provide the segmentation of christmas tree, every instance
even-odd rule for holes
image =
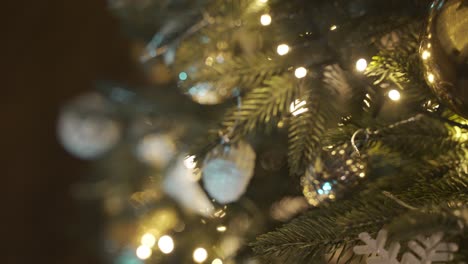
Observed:
[[[466,262],[468,255],[468,148],[468,2],[464,0],[224,0],[108,0],[109,9],[121,20],[122,29],[133,42],[134,60],[145,76],[138,85],[101,81],[96,83],[96,92],[83,95],[64,107],[58,122],[58,137],[70,153],[95,165],[88,179],[74,190],[76,198],[100,201],[108,219],[101,245],[110,263],[337,263],[397,263]]]

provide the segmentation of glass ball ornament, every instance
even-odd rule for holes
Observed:
[[[366,175],[367,169],[366,156],[361,154],[360,157],[351,147],[347,143],[334,147],[328,147],[323,150],[320,156],[316,158],[315,162],[309,166],[301,180],[301,184],[303,188],[303,193],[310,205],[315,206],[319,206],[322,202],[332,201],[340,197],[345,194],[347,190],[358,184]]]
[[[202,181],[205,188],[209,195],[219,203],[225,204],[237,201],[245,192],[254,172],[256,155],[252,147],[246,141],[240,141],[234,144],[221,145],[213,149],[205,158],[202,170]]]
[[[424,69],[424,73],[427,84],[442,103],[447,105],[452,110],[464,118],[468,118],[468,14],[468,5],[462,0],[437,0],[432,3],[429,17],[424,37],[420,46],[420,53],[421,59]]]
[[[68,152],[78,158],[89,160],[94,159],[99,157],[111,149],[121,139],[121,125],[113,115],[113,111],[112,106],[104,97],[97,93],[89,93],[78,97],[63,108],[58,118],[57,131],[59,141]]]
[[[195,164],[191,161],[192,157],[181,155],[176,158],[174,163],[168,169],[162,185],[164,192],[178,203],[182,207],[189,211],[196,213],[202,216],[208,217],[213,215],[215,209],[210,200],[201,187],[198,182],[200,178],[200,171],[195,168]]]

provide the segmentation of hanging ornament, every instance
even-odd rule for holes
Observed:
[[[360,180],[366,176],[366,164],[364,155],[360,155],[351,148],[348,143],[335,147],[328,147],[323,150],[321,155],[315,161],[306,171],[305,175],[301,179],[301,184],[303,187],[303,193],[309,203],[314,206],[317,206],[323,202],[335,200],[344,194],[348,190],[358,183]]]
[[[195,169],[195,165],[193,162],[193,157],[180,156],[168,170],[167,174],[163,182],[163,188],[166,193],[175,200],[183,207],[188,210],[207,217],[213,215],[214,211],[214,207],[213,205],[201,187],[198,183],[200,176],[200,172]]]
[[[454,253],[458,251],[458,246],[456,243],[446,242],[443,241],[444,236],[444,232],[437,232],[427,237],[422,235],[418,236],[413,240],[409,241],[404,253],[400,253],[401,246],[399,242],[387,243],[388,233],[384,228],[378,232],[376,239],[373,239],[367,232],[359,233],[359,239],[366,244],[364,245],[358,245],[353,248],[354,253],[358,255],[363,255],[367,256],[366,263],[371,264],[375,264],[379,263],[384,264],[418,264],[422,263],[426,264],[430,264],[434,262],[441,263],[451,262],[454,258]],[[401,255],[401,261],[398,259]]]
[[[64,148],[71,154],[82,159],[95,159],[111,149],[119,140],[121,136],[121,127],[119,123],[113,116],[112,111],[112,107],[108,101],[100,95],[96,93],[89,93],[79,97],[64,107],[58,119],[58,137]]]
[[[250,145],[243,141],[233,144],[224,144],[217,147],[210,152],[204,160],[202,180],[205,188],[211,197],[221,204],[227,204],[238,200],[242,194],[244,194],[252,176],[254,171],[256,154]]]
[[[435,0],[431,6],[431,10],[425,35],[420,47],[420,54],[424,68],[426,82],[441,102],[449,106],[451,110],[468,119],[468,14],[468,7],[464,0]]]

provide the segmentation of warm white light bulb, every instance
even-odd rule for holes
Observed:
[[[291,103],[290,108],[290,112],[291,112],[293,116],[295,116],[299,115],[308,111],[308,108],[304,107],[306,105],[306,101],[301,101],[297,99],[295,101]]]
[[[224,232],[228,229],[226,228],[228,227],[221,225],[217,227],[217,231],[220,232]]]
[[[427,75],[428,80],[430,83],[434,83],[435,79],[435,77],[432,73],[428,73],[428,77]]]
[[[164,236],[162,236],[158,241],[158,246],[162,253],[167,254],[171,253],[173,251],[174,247],[174,242],[172,238],[170,236],[166,235]]]
[[[427,60],[431,55],[431,53],[429,51],[425,50],[424,50],[421,55],[421,56],[423,60]]]
[[[191,156],[187,156],[184,160],[184,166],[189,169],[194,169],[196,167],[195,158],[197,158],[193,155]]]
[[[269,14],[265,14],[260,17],[260,22],[263,26],[267,26],[271,24],[272,20],[271,16]]]
[[[358,60],[357,59],[356,66],[356,70],[360,72],[362,72],[366,70],[367,66],[368,65],[366,60],[362,58]]]
[[[400,100],[401,96],[399,91],[394,89],[393,89],[389,91],[388,96],[391,100],[396,101]]]
[[[288,53],[290,49],[288,45],[286,44],[282,44],[278,45],[277,49],[277,53],[281,56],[286,55]]]
[[[331,31],[333,31],[337,29],[337,26],[336,25],[332,25],[330,28]]]
[[[150,248],[154,246],[156,242],[156,239],[154,235],[150,233],[147,233],[143,235],[141,239],[141,244],[145,246],[150,247]]]
[[[136,254],[138,258],[144,260],[148,259],[152,255],[152,251],[150,247],[143,245],[142,245],[138,247],[136,251]]]
[[[206,249],[202,248],[197,248],[193,253],[193,258],[195,262],[200,263],[204,262],[207,258],[208,257],[208,253],[207,253]]]
[[[223,261],[221,259],[217,258],[218,259],[214,259],[211,264],[223,264]]]
[[[296,78],[304,78],[307,74],[307,69],[303,67],[298,67],[297,69],[296,67],[295,74]]]
[[[269,1],[267,0],[259,0],[259,2],[263,3],[267,3]]]

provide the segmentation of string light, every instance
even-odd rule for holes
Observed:
[[[223,264],[223,261],[221,259],[217,258],[213,260],[211,264]]]
[[[193,260],[198,263],[202,263],[203,262],[207,259],[208,255],[207,250],[203,248],[198,248],[194,250],[193,255]]]
[[[303,67],[298,67],[297,69],[296,67],[295,74],[296,78],[304,78],[307,74],[307,69]]]
[[[333,31],[337,29],[337,26],[336,25],[332,25],[330,28],[331,31]]]
[[[272,20],[271,16],[269,14],[265,14],[260,17],[260,22],[263,26],[267,26],[271,24]]]
[[[136,251],[136,254],[138,258],[144,260],[148,259],[152,255],[152,251],[150,247],[143,245],[142,245],[138,247]]]
[[[187,156],[184,160],[184,166],[189,169],[194,169],[196,166],[195,158],[197,158],[193,155],[191,156]]]
[[[393,89],[389,91],[388,96],[392,101],[396,101],[400,100],[401,96],[399,91],[394,89]]]
[[[141,239],[141,244],[145,246],[150,247],[150,248],[154,246],[156,242],[156,239],[154,235],[149,233],[147,233],[143,235]]]
[[[227,229],[227,227],[222,225],[220,226],[218,226],[217,229],[218,232],[225,232]]]
[[[356,66],[356,70],[360,72],[362,72],[366,70],[367,66],[368,65],[366,60],[362,58],[358,60],[357,59]]]
[[[288,45],[286,44],[281,44],[277,46],[277,53],[281,56],[286,55],[288,53],[290,49]]]
[[[435,77],[432,73],[428,73],[428,77],[427,77],[429,82],[432,83],[434,83],[435,79]]]
[[[171,253],[173,251],[174,247],[174,242],[172,238],[170,236],[166,235],[164,236],[162,236],[158,241],[158,246],[162,253],[167,254]]]
[[[294,117],[308,111],[308,108],[304,108],[305,104],[306,106],[306,101],[301,101],[296,99],[293,103],[291,103],[290,107],[290,111]]]
[[[431,55],[431,53],[429,51],[425,50],[424,50],[421,55],[421,56],[423,60],[427,60]]]

